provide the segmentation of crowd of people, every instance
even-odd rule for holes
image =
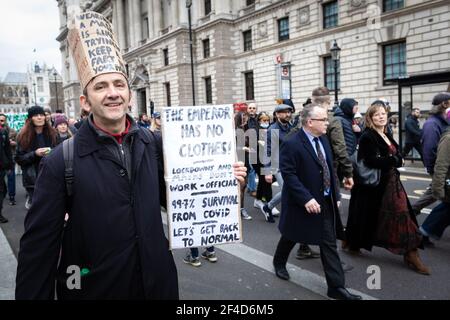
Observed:
[[[363,117],[359,111],[358,102],[352,98],[343,98],[338,106],[331,106],[329,92],[324,86],[314,90],[310,99],[297,110],[291,100],[278,100],[271,118],[266,112],[256,112],[256,103],[249,104],[246,110],[241,104],[236,108],[235,119],[236,129],[242,129],[245,133],[244,144],[237,148],[245,151],[243,159],[249,173],[246,185],[251,194],[252,186],[256,186],[254,206],[260,210],[267,222],[273,223],[278,215],[272,211],[282,202],[279,226],[281,237],[273,261],[277,277],[286,280],[290,277],[285,267],[289,253],[296,243],[300,244],[296,254],[297,259],[321,257],[330,288],[343,287],[343,276],[341,270],[350,271],[352,267],[340,261],[332,245],[335,241],[330,235],[333,227],[337,239],[342,240],[342,248],[352,254],[360,254],[362,249],[371,251],[373,246],[383,247],[394,254],[403,256],[404,264],[420,274],[429,275],[432,271],[421,259],[418,250],[435,244],[429,239],[439,239],[450,224],[449,199],[449,155],[450,93],[439,93],[432,99],[428,118],[421,129],[419,123],[420,109],[414,107],[405,122],[406,139],[403,153],[395,140],[389,119],[390,107],[385,99],[375,100],[367,109]],[[401,182],[398,168],[404,165],[404,159],[413,148],[417,149],[432,180],[430,186],[419,200],[411,204]],[[341,186],[351,191],[348,218],[345,225],[341,222],[339,211]],[[434,208],[420,227],[416,217],[421,209],[436,201],[442,202]],[[378,173],[377,183],[369,183],[354,161],[362,162],[366,169]],[[330,295],[354,299],[347,291],[331,291]],[[278,182],[281,191],[273,197],[271,183]],[[329,176],[321,186],[310,185],[321,180],[317,173]],[[250,219],[243,202],[241,213],[243,219]],[[311,145],[314,150],[315,167],[310,162]],[[314,137],[320,137],[321,145],[318,149],[313,142]],[[313,250],[308,244],[320,245],[320,253]],[[313,191],[325,189],[325,199]],[[325,227],[320,233],[319,226],[327,225],[333,220],[335,226]],[[328,166],[323,165],[319,151],[320,148]],[[251,161],[252,152],[257,155],[256,160]],[[332,219],[326,219],[330,211]],[[324,212],[321,218],[315,215]]]
[[[33,197],[35,182],[38,174],[40,162],[42,158],[50,153],[52,149],[67,139],[73,137],[89,114],[83,109],[78,120],[66,117],[60,109],[53,113],[50,108],[45,108],[36,105],[29,108],[27,119],[24,125],[18,134],[13,128],[8,126],[6,114],[0,114],[0,141],[2,148],[0,152],[0,175],[3,175],[0,184],[0,223],[7,223],[8,219],[2,215],[3,200],[8,194],[9,198],[9,205],[16,205],[15,193],[16,191],[16,164],[20,166],[22,177],[22,184],[26,191],[25,209],[30,209]],[[135,119],[139,127],[148,129],[155,133],[160,135],[161,125],[161,116],[159,112],[153,112],[151,119],[145,114],[139,114],[139,120]]]
[[[21,167],[23,185],[27,192],[25,230],[20,242],[16,282],[16,299],[179,299],[177,270],[163,227],[161,207],[167,208],[160,112],[153,113],[151,119],[143,113],[137,120],[128,114],[131,97],[130,85],[120,51],[113,50],[118,56],[113,58],[118,65],[87,69],[84,61],[77,65],[82,92],[79,100],[82,111],[80,120],[67,119],[63,114],[53,114],[39,106],[30,107],[25,124],[14,140],[14,133],[7,125],[5,115],[0,114],[0,209],[7,194],[11,205],[15,205],[15,193],[10,187],[15,162]],[[358,100],[351,98],[342,99],[338,106],[331,106],[329,89],[320,87],[313,90],[310,98],[297,110],[290,99],[277,99],[273,114],[258,111],[257,103],[239,106],[235,116],[238,161],[232,167],[241,191],[241,218],[251,221],[244,195],[247,188],[255,198],[253,205],[258,208],[268,223],[274,223],[278,215],[280,237],[272,260],[276,276],[283,280],[291,279],[286,264],[291,251],[298,242],[297,259],[321,258],[328,288],[327,295],[333,299],[360,300],[361,296],[350,293],[345,287],[345,273],[353,268],[342,261],[337,249],[337,240],[341,240],[342,248],[356,254],[362,249],[370,251],[375,245],[402,257],[406,266],[423,275],[428,275],[433,271],[420,259],[419,250],[432,243],[430,239],[439,239],[449,224],[450,93],[440,93],[433,98],[430,116],[424,124],[419,144],[411,140],[409,146],[422,148],[424,165],[432,178],[432,184],[423,198],[411,205],[401,181],[398,168],[404,165],[404,158],[390,128],[388,102],[378,99],[368,107],[364,117],[360,114]],[[347,223],[342,222],[340,213],[341,189],[352,190]],[[80,16],[83,29],[100,19],[102,25],[108,26],[108,20],[96,12]],[[80,269],[82,284],[75,291],[69,284],[71,276],[67,271],[75,265]],[[436,201],[440,201],[420,227],[416,218],[422,207]],[[199,248],[190,248],[183,262],[199,267]],[[70,50],[86,57],[90,55],[78,41],[69,42]],[[207,247],[200,256],[211,262],[219,261],[213,247]],[[82,30],[74,27],[69,32],[68,39],[80,39]],[[271,187],[276,180],[281,190],[274,195]],[[83,33],[83,37],[95,37],[96,30]],[[0,224],[8,221],[0,210]],[[309,245],[319,245],[320,252],[314,251]],[[281,213],[276,209],[281,203]]]
[[[344,287],[344,272],[353,269],[341,260],[336,250],[336,239],[342,240],[342,248],[358,255],[362,249],[370,251],[374,245],[382,247],[397,255],[402,255],[406,265],[421,274],[429,275],[431,271],[420,258],[418,249],[434,245],[430,239],[439,239],[450,222],[449,202],[450,93],[437,94],[432,102],[430,116],[421,130],[418,121],[420,109],[413,108],[405,123],[406,135],[405,147],[402,153],[388,126],[388,109],[384,100],[375,100],[362,117],[356,99],[343,98],[338,106],[331,106],[328,88],[318,87],[312,93],[312,97],[297,110],[291,100],[277,100],[272,115],[264,111],[258,113],[256,102],[235,108],[235,132],[244,134],[243,144],[239,146],[248,174],[241,186],[241,218],[251,220],[244,199],[245,190],[254,198],[253,206],[259,209],[267,222],[274,223],[280,214],[276,207],[282,204],[279,228],[281,237],[274,256],[274,268],[278,277],[285,280],[290,277],[285,267],[289,253],[298,242],[297,259],[321,258],[332,298],[355,299]],[[15,162],[21,167],[23,185],[27,194],[25,205],[27,210],[31,208],[40,162],[60,143],[77,134],[83,122],[88,122],[90,112],[83,112],[79,120],[67,119],[62,113],[53,113],[37,105],[28,109],[28,119],[19,133],[8,127],[6,115],[0,115],[1,169],[1,202],[9,194],[9,205],[15,205]],[[418,151],[433,181],[424,196],[412,205],[401,183],[398,168],[404,165],[404,158],[413,147]],[[134,120],[137,127],[151,131],[161,139],[161,114],[155,111],[150,118],[144,113]],[[368,167],[379,170],[380,176],[377,185],[367,185],[352,162],[352,155]],[[346,224],[342,223],[339,212],[341,187],[352,191]],[[416,218],[422,208],[435,201],[442,201],[432,211],[420,227]],[[191,248],[183,260],[194,267],[201,265],[198,248]],[[218,260],[213,247],[207,247],[200,256],[212,263]],[[273,195],[271,186],[276,181],[281,190]],[[0,210],[0,223],[9,222]],[[311,244],[319,245],[320,252],[313,250]],[[321,181],[320,176],[328,176],[318,185],[309,185]],[[319,146],[315,146],[314,138],[320,138]],[[325,190],[323,198],[319,190]],[[308,155],[313,159],[303,158]]]

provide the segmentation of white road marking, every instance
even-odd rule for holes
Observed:
[[[414,180],[425,181],[430,182],[433,180],[430,178],[419,177],[411,176],[401,175],[400,177],[401,181]]]
[[[421,210],[421,213],[428,214],[431,212],[431,209],[425,208]],[[348,200],[350,199],[350,195],[348,194],[341,193],[342,198]],[[417,198],[419,197],[409,196],[408,194],[408,197],[413,198]]]
[[[270,273],[275,274],[272,262],[274,257],[270,255],[246,245],[242,243],[238,243],[236,244],[232,244],[216,245],[215,247],[248,263],[250,263]],[[292,264],[288,263],[286,267],[290,274],[290,282],[291,282],[317,294],[329,299],[326,294],[327,292],[327,286],[325,278],[307,270],[303,269]],[[353,289],[348,288],[349,291],[354,294],[361,295],[364,300],[379,300],[376,298]],[[162,210],[161,214],[163,222],[167,227],[167,213]]]

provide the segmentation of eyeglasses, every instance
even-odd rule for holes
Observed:
[[[317,119],[315,118],[311,118],[310,120],[318,121],[327,122],[329,121],[328,118]]]

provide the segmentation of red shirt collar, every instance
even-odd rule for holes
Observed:
[[[122,133],[114,134],[108,131],[101,128],[94,123],[96,122],[93,122],[95,127],[101,131],[115,138],[118,143],[121,144],[125,135],[129,132],[129,130],[131,127],[131,122],[127,117],[126,122],[126,127],[124,131]]]

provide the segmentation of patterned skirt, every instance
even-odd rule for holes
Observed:
[[[388,181],[382,198],[381,207],[378,214],[377,224],[374,245],[382,247],[395,254],[402,255],[412,250],[417,249],[420,245],[422,240],[422,236],[418,228],[415,218],[408,205],[408,200],[407,195],[401,183],[399,172],[393,168],[389,173]]]

